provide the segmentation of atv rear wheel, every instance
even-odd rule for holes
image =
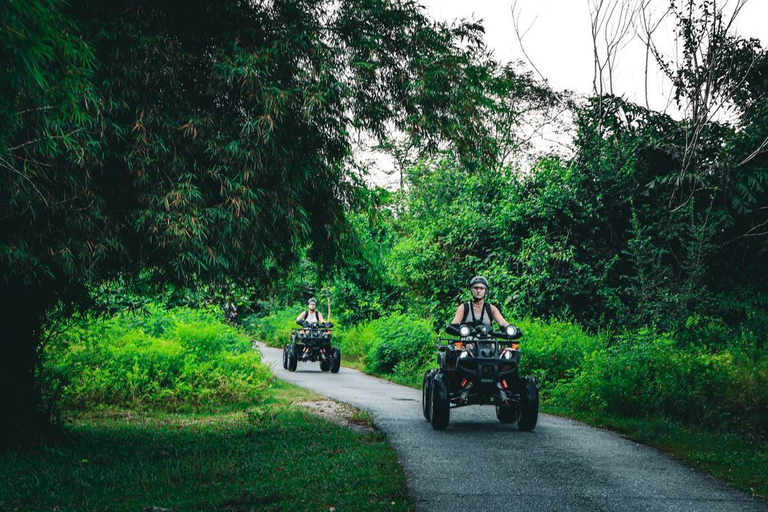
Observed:
[[[523,380],[523,391],[524,393],[521,406],[520,416],[517,422],[518,428],[522,431],[532,431],[535,427],[537,423],[539,408],[539,394],[537,385],[534,378],[529,376]]]
[[[332,352],[332,359],[330,363],[330,371],[335,374],[339,372],[341,363],[341,353],[339,347],[333,347]]]
[[[441,373],[437,373],[431,380],[430,413],[430,423],[434,430],[444,430],[448,426],[450,419],[450,411],[449,390],[446,377]]]
[[[517,423],[520,417],[520,413],[518,409],[496,406],[496,416],[499,422],[506,424]]]

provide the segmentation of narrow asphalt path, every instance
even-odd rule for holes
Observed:
[[[408,481],[409,490],[419,510],[446,512],[475,510],[492,511],[736,511],[768,511],[767,503],[729,487],[656,450],[629,441],[616,434],[557,417],[540,415],[536,429],[529,433],[519,432],[515,425],[503,425],[496,420],[493,408],[473,406],[452,410],[450,426],[444,431],[434,431],[424,419],[421,410],[421,392],[342,367],[337,375],[321,372],[318,363],[299,363],[296,373],[282,369],[282,350],[260,346],[265,362],[270,363],[277,377],[331,398],[368,411],[398,453]]]

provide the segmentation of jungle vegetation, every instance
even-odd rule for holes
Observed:
[[[116,378],[81,363],[78,373],[62,370],[63,362],[106,354],[99,343],[81,353],[66,351],[89,341],[70,337],[96,314],[134,309],[165,316],[158,308],[237,304],[244,327],[276,344],[309,295],[316,295],[338,324],[342,348],[372,370],[410,383],[428,364],[432,340],[466,296],[466,282],[484,273],[492,282],[490,299],[530,334],[530,366],[550,403],[629,416],[663,417],[764,442],[768,433],[768,271],[768,52],[757,42],[731,33],[707,0],[687,1],[675,14],[684,57],[677,68],[666,66],[682,116],[672,117],[603,91],[584,98],[555,91],[518,66],[498,64],[484,45],[481,23],[435,23],[412,1],[382,0],[284,0],[227,2],[214,9],[204,0],[152,1],[27,0],[0,4],[2,76],[0,83],[0,299],[4,332],[0,355],[0,440],[12,445],[40,438],[55,421],[58,408],[137,400]],[[220,394],[237,403],[249,382],[236,335],[212,336],[158,327],[157,336],[145,341],[125,339],[108,356],[117,366],[126,351],[156,347],[158,364],[133,375],[144,403],[178,406]],[[519,128],[534,115],[544,119],[565,108],[573,117],[572,155],[535,154]],[[368,183],[353,148],[360,137],[370,137],[395,154],[402,176],[399,190],[385,190]],[[224,376],[219,389],[196,388],[195,370],[176,357],[188,338],[193,356]],[[210,359],[203,352],[214,344],[229,355]],[[164,386],[162,373],[182,387]]]

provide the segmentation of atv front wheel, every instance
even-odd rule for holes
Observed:
[[[291,372],[295,372],[297,367],[297,363],[298,361],[296,356],[293,350],[289,350],[288,355],[287,365],[287,369]]]
[[[437,373],[431,380],[430,415],[429,420],[434,430],[444,430],[448,426],[450,419],[450,407],[448,383],[446,377],[441,373]]]
[[[320,362],[320,367],[321,371],[326,372],[330,371],[331,362],[326,359],[321,359]]]
[[[529,376],[523,380],[523,390],[524,394],[521,406],[520,416],[517,422],[518,428],[522,431],[532,431],[535,427],[537,423],[539,408],[539,394],[537,385],[534,378]]]
[[[286,369],[288,368],[288,345],[285,345],[283,351],[283,358],[282,362],[283,364],[283,368]]]
[[[339,372],[340,368],[341,360],[341,353],[339,347],[333,347],[332,352],[332,359],[330,365],[330,371],[335,374]]]
[[[433,369],[426,371],[423,379],[422,394],[422,406],[424,418],[428,421],[430,420],[430,414],[432,386],[432,378],[436,370]]]

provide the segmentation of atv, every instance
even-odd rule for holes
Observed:
[[[538,419],[539,399],[538,387],[533,377],[521,377],[519,373],[520,349],[517,340],[523,335],[517,327],[510,325],[502,332],[493,332],[489,326],[450,325],[446,330],[450,334],[459,335],[458,339],[441,338],[438,347],[438,358],[439,368],[428,370],[423,377],[422,407],[424,416],[435,430],[442,430],[448,427],[451,409],[471,405],[494,405],[497,419],[503,423],[516,423],[521,432],[534,430]]]
[[[321,370],[325,372],[338,373],[340,369],[341,359],[340,348],[331,346],[332,332],[331,333],[332,323],[321,323],[297,321],[301,328],[291,330],[291,342],[283,347],[283,367],[292,372],[296,371],[298,362],[315,362],[319,361]]]

